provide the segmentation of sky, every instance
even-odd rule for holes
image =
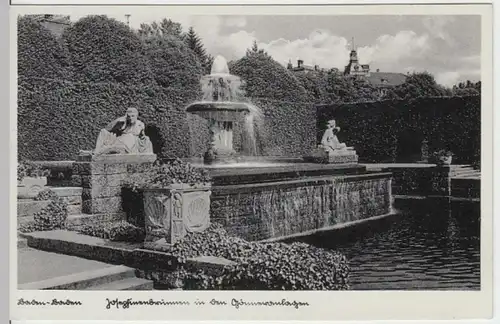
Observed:
[[[378,69],[382,72],[417,72],[428,71],[434,75],[438,83],[449,86],[465,80],[480,81],[481,29],[481,16],[456,16],[446,15],[424,16],[392,15],[314,16],[310,15],[294,16],[287,15],[209,16],[172,16],[159,12],[153,14],[149,13],[131,14],[129,20],[131,28],[138,28],[141,23],[149,23],[167,18],[180,22],[185,30],[192,26],[202,39],[207,50],[211,55],[223,55],[228,61],[241,58],[255,40],[259,47],[267,51],[275,60],[285,66],[290,59],[295,66],[297,59],[302,59],[305,64],[316,65],[325,68],[338,68],[342,70],[348,62],[349,53],[354,43],[361,64],[369,64],[372,71]],[[118,20],[126,22],[125,16],[109,16]],[[81,17],[73,16],[72,21]]]

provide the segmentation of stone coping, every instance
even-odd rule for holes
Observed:
[[[371,173],[355,175],[349,175],[321,176],[296,179],[280,181],[270,182],[229,185],[212,186],[212,191],[214,195],[219,195],[232,192],[250,190],[265,187],[276,187],[281,186],[294,187],[298,187],[316,185],[325,185],[340,182],[349,182],[359,180],[365,180],[391,178],[393,173],[387,172],[381,172],[379,173]]]
[[[83,154],[77,156],[77,162],[93,162],[116,163],[139,163],[154,162],[157,158],[156,154],[109,154],[97,155]]]
[[[27,243],[28,247],[46,251],[54,252],[117,265],[122,265],[142,270],[173,271],[177,269],[178,265],[177,258],[170,253],[157,250],[144,249],[142,243],[115,242],[100,238],[81,234],[75,232],[64,230],[54,230],[41,232],[25,233],[21,236],[27,239]],[[216,271],[221,268],[234,262],[222,258],[206,256],[188,259],[186,265],[192,269],[200,268]]]
[[[349,171],[356,172],[360,172],[365,171],[366,168],[362,165],[356,164],[334,164],[312,163],[301,163],[280,164],[276,166],[256,167],[228,167],[220,166],[216,168],[207,168],[209,174],[213,177],[225,176],[240,175],[258,174],[281,173],[298,172],[319,171],[319,170],[343,172]]]

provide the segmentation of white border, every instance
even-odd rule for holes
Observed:
[[[77,299],[83,301],[85,306],[78,308],[21,308],[11,304],[11,319],[41,320],[45,319],[60,320],[88,319],[117,320],[178,320],[182,319],[199,320],[241,319],[270,320],[361,320],[416,319],[489,318],[492,313],[492,180],[492,120],[492,12],[489,6],[442,5],[424,6],[339,6],[335,7],[315,6],[288,7],[280,6],[242,7],[230,6],[199,6],[194,7],[168,6],[168,15],[187,13],[192,14],[241,14],[242,10],[247,14],[320,14],[324,15],[357,14],[455,14],[482,14],[482,20],[482,146],[482,191],[481,288],[481,292],[390,292],[386,291],[364,292],[227,292],[173,292],[169,291],[139,292],[17,291],[15,284],[11,286],[11,302],[22,296],[26,299],[41,298]],[[138,299],[179,299],[214,298],[225,299],[229,296],[248,300],[268,298],[279,299],[284,298],[308,301],[312,306],[299,310],[284,308],[248,308],[244,309],[204,307],[196,308],[133,308],[126,310],[105,310],[105,298],[125,298],[129,296]],[[20,6],[11,8],[10,32],[11,102],[10,130],[14,138],[16,133],[16,34],[16,15],[23,13],[51,13],[70,14],[77,11],[103,14],[136,11],[161,10],[154,7],[112,7],[108,6],[94,7],[38,7]],[[11,171],[11,216],[10,233],[16,233],[15,210],[15,183],[14,170],[17,153],[17,145],[12,145],[10,153]],[[16,236],[11,234],[10,274],[11,284],[17,281]],[[17,143],[12,139],[11,144]]]

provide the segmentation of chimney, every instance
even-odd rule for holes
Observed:
[[[301,68],[303,64],[303,60],[299,59],[297,62],[299,68]]]

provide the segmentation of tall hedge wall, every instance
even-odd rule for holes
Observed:
[[[126,24],[102,15],[90,15],[79,20],[64,31],[62,37],[70,56],[75,81],[86,82],[114,82],[128,84],[154,84],[154,79],[142,41]]]
[[[18,27],[17,31],[18,41],[18,75],[25,77],[67,78],[69,78],[71,73],[69,57],[69,54],[65,48],[53,34],[30,16],[22,16],[18,18]]]
[[[178,156],[183,157],[205,149],[208,131],[202,122],[195,118],[191,119],[194,129],[190,129],[184,109],[186,104],[196,99],[196,93],[192,94],[167,89],[156,86],[130,86],[114,83],[79,83],[37,78],[24,79],[20,77],[18,87],[18,152],[20,159],[41,160],[59,160],[74,159],[80,150],[93,149],[100,130],[112,120],[124,114],[127,107],[132,106],[139,108],[139,118],[147,124],[146,132],[152,139],[156,153],[168,157]],[[196,138],[190,139],[191,133],[197,134]]]
[[[115,83],[83,83],[37,78],[20,78],[18,92],[18,152],[20,159],[39,160],[70,160],[75,158],[79,150],[93,149],[100,130],[110,121],[122,115],[127,107],[134,106],[139,109],[140,117],[147,125],[146,133],[153,141],[155,153],[165,157],[178,157],[201,156],[207,147],[209,139],[208,125],[202,118],[184,113],[185,106],[199,97],[197,92],[178,91],[157,86],[131,86]],[[263,99],[255,102],[264,112],[264,126],[257,131],[257,139],[258,153],[264,155],[301,156],[314,146],[315,110],[313,105],[289,103]],[[242,136],[241,125],[236,128],[235,147],[241,147]]]
[[[328,119],[336,119],[338,124],[342,129],[338,136],[340,141],[355,147],[360,157],[360,161],[369,162],[398,162],[398,152],[411,137],[427,139],[430,150],[443,148],[451,150],[454,154],[454,163],[476,163],[480,161],[481,128],[481,105],[479,96],[461,97],[418,98],[413,100],[399,100],[349,104],[321,105],[317,106],[317,141],[321,136]]]

